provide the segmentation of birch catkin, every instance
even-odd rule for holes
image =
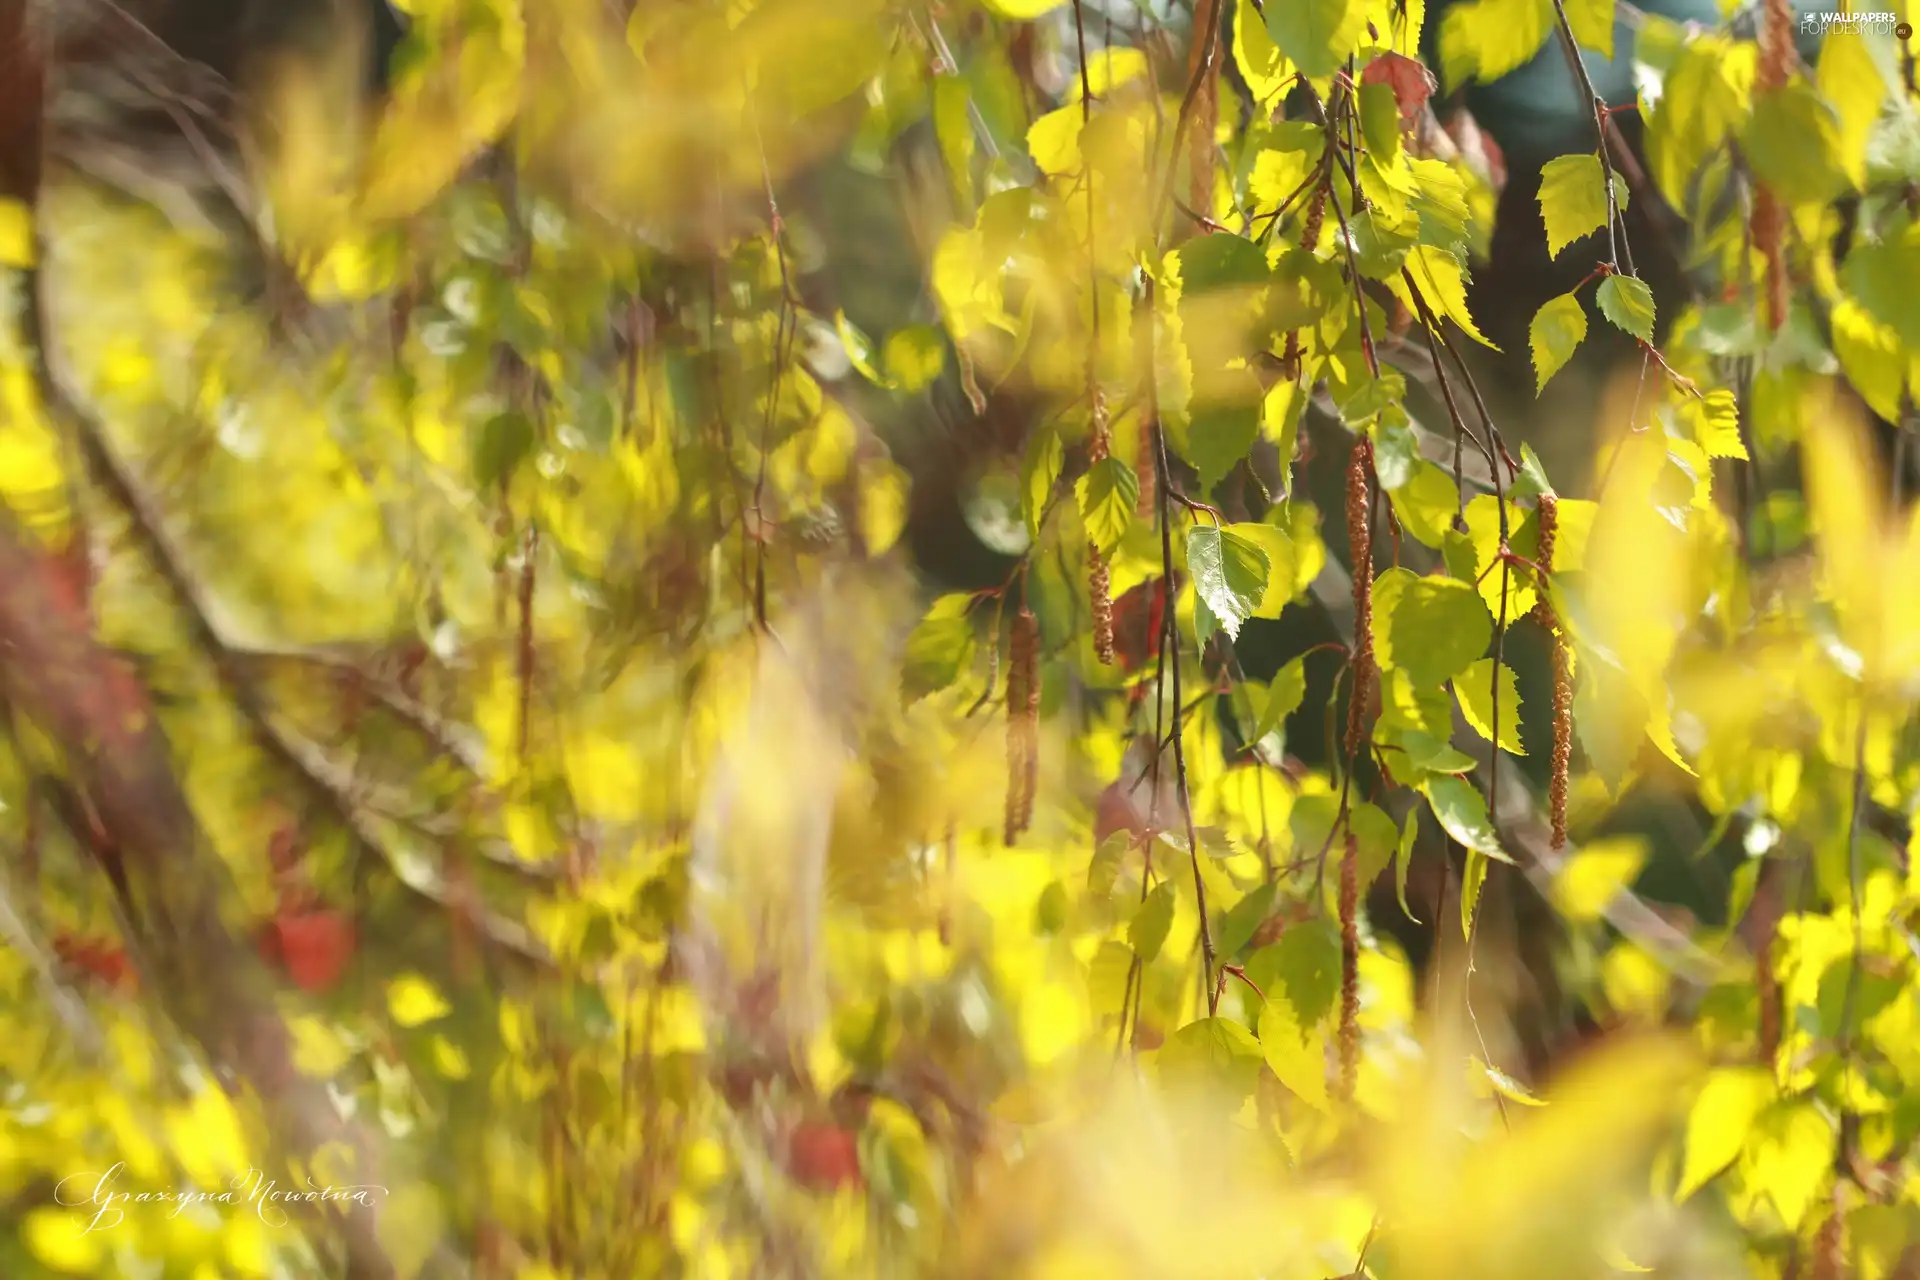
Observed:
[[[1095,653],[1101,663],[1109,666],[1115,663],[1115,649],[1109,568],[1099,547],[1088,541],[1089,585]],[[1110,426],[1103,392],[1096,385],[1092,394],[1092,431],[1089,452],[1090,465],[1096,466],[1108,459],[1110,452]]]
[[[1812,1248],[1810,1280],[1842,1280],[1846,1275],[1846,1257],[1840,1189],[1837,1183],[1829,1202],[1829,1211],[1816,1234]]]
[[[1037,670],[1038,648],[1037,619],[1024,605],[1010,626],[1007,680],[1008,748],[1009,777],[1006,806],[1005,840],[1010,846],[1030,824],[1037,783],[1039,682]]]
[[[1557,541],[1557,500],[1553,494],[1541,494],[1537,509],[1537,564],[1543,575],[1537,583],[1538,598],[1531,615],[1550,635],[1553,678],[1553,746],[1549,790],[1552,849],[1564,848],[1567,838],[1567,804],[1572,743],[1572,705],[1574,694],[1570,640],[1558,620],[1547,588]]]
[[[1357,921],[1358,899],[1358,840],[1350,828],[1346,835],[1340,870],[1338,907],[1341,936],[1342,959],[1338,1037],[1339,1075],[1337,1085],[1340,1098],[1349,1101],[1353,1098],[1357,1077],[1359,1037],[1358,1030],[1358,962],[1359,950]]]
[[[1766,270],[1767,320],[1770,330],[1778,331],[1785,324],[1788,298],[1785,251],[1788,211],[1776,193],[1764,183],[1756,183],[1749,225],[1750,239]],[[1759,36],[1759,59],[1755,81],[1756,92],[1766,93],[1782,89],[1791,78],[1794,56],[1793,7],[1788,0],[1765,0]]]
[[[1300,246],[1302,251],[1311,255],[1316,251],[1323,223],[1329,188],[1324,181],[1317,186],[1310,200],[1304,223]],[[1288,333],[1283,352],[1283,364],[1293,374],[1297,374],[1301,355],[1300,342],[1300,331],[1296,329]]]
[[[1372,559],[1369,474],[1373,455],[1370,442],[1364,435],[1355,444],[1347,472],[1346,515],[1353,574],[1354,644],[1352,663],[1353,680],[1344,748],[1350,760],[1357,755],[1361,742],[1362,729],[1374,673],[1371,620]]]

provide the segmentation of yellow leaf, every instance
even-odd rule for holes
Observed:
[[[451,1008],[437,988],[425,977],[416,973],[409,973],[393,980],[388,987],[388,1004],[393,1018],[403,1027],[412,1028],[443,1018],[451,1012]]]
[[[12,199],[0,199],[0,266],[24,270],[34,266],[36,259],[34,224],[31,208],[23,202]]]
[[[1765,1071],[1750,1067],[1720,1068],[1711,1074],[1690,1110],[1686,1132],[1686,1153],[1676,1200],[1684,1201],[1738,1157],[1755,1119],[1773,1096],[1773,1085]]]
[[[1031,21],[1059,7],[1065,0],[984,0],[986,7],[1000,16],[1017,21]]]
[[[1494,737],[1493,659],[1477,660],[1453,680],[1453,685],[1464,717],[1480,737],[1493,741]],[[1512,668],[1502,664],[1500,668],[1498,715],[1498,747],[1514,755],[1526,755],[1519,731],[1521,710],[1517,678]]]
[[[1022,998],[1020,1012],[1021,1035],[1029,1061],[1037,1065],[1046,1065],[1066,1054],[1079,1043],[1088,1021],[1085,1001],[1072,985],[1042,980],[1035,983]]]
[[[100,1275],[108,1238],[106,1229],[124,1220],[124,1211],[117,1206],[95,1206],[95,1212],[42,1207],[28,1212],[21,1225],[22,1237],[34,1257],[50,1269],[80,1275]]]
[[[1320,1111],[1331,1113],[1332,1105],[1327,1085],[1329,1044],[1325,1019],[1311,1028],[1301,1028],[1290,998],[1277,992],[1275,997],[1266,1000],[1259,1017],[1258,1030],[1263,1054],[1269,1066],[1286,1088]]]
[[[1494,350],[1500,350],[1479,331],[1468,310],[1465,292],[1465,273],[1460,261],[1444,250],[1419,244],[1407,256],[1404,274],[1395,274],[1388,282],[1395,295],[1411,309],[1417,310],[1406,280],[1410,276],[1422,297],[1438,318],[1451,319],[1474,340]]]
[[[582,811],[594,817],[617,821],[637,818],[642,808],[644,772],[626,745],[604,734],[583,730],[566,734],[565,765],[569,786]]]
[[[436,1068],[445,1077],[455,1080],[465,1080],[471,1072],[465,1051],[443,1035],[435,1034],[431,1046]]]
[[[862,534],[868,555],[877,557],[889,550],[898,539],[905,526],[910,483],[905,473],[891,462],[881,461],[864,465],[860,495],[860,517]]]
[[[1082,108],[1075,104],[1060,108],[1040,118],[1028,129],[1027,140],[1029,150],[1040,169],[1049,175],[1060,176],[1076,172],[1081,162],[1079,139],[1084,120]]]
[[[1516,1080],[1505,1073],[1474,1057],[1473,1062],[1488,1093],[1495,1094],[1525,1106],[1534,1107],[1543,1107],[1547,1105],[1546,1101],[1535,1096]]]
[[[1798,1230],[1823,1183],[1830,1177],[1835,1127],[1811,1103],[1799,1102],[1767,1112],[1750,1125],[1752,1136],[1741,1166],[1748,1189],[1769,1198],[1790,1230]]]
[[[1839,124],[1839,146],[1836,158],[1855,186],[1865,186],[1868,138],[1881,115],[1881,109],[1888,95],[1888,88],[1860,30],[1842,27],[1829,32],[1822,39],[1816,77],[1821,96],[1835,109]]]
[[[1274,102],[1281,96],[1294,70],[1290,62],[1274,44],[1263,17],[1251,0],[1235,0],[1237,6],[1234,27],[1233,55],[1256,102],[1263,105]]]
[[[352,1051],[337,1031],[320,1019],[309,1016],[299,1016],[290,1021],[289,1027],[294,1043],[294,1064],[303,1075],[322,1078],[333,1076],[352,1058]]]
[[[1625,836],[1596,841],[1583,847],[1563,865],[1554,883],[1554,901],[1561,913],[1574,923],[1598,920],[1620,890],[1631,884],[1644,864],[1648,851],[1643,840]]]

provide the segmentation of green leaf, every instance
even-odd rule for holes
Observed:
[[[1543,391],[1548,381],[1565,366],[1587,334],[1588,322],[1584,308],[1576,295],[1570,293],[1557,296],[1541,306],[1530,324],[1529,336],[1537,383],[1537,394]]]
[[[1478,899],[1485,883],[1490,861],[1486,854],[1470,849],[1465,854],[1462,879],[1460,908],[1463,936],[1471,943]]]
[[[1501,847],[1488,817],[1485,799],[1471,783],[1463,778],[1445,775],[1430,777],[1422,788],[1434,813],[1450,836],[1465,848],[1510,864],[1512,860]]]
[[[1216,943],[1217,955],[1230,961],[1242,949],[1271,914],[1278,887],[1277,881],[1267,881],[1257,886],[1246,894],[1234,907],[1225,913],[1218,928]]]
[[[1264,522],[1239,522],[1226,526],[1226,531],[1260,548],[1268,558],[1267,585],[1252,617],[1277,619],[1293,597],[1295,561],[1292,540],[1286,530]]]
[[[1797,80],[1780,89],[1755,94],[1751,116],[1742,135],[1742,149],[1757,175],[1790,205],[1825,204],[1850,189],[1852,184],[1839,158],[1841,153],[1840,123],[1833,110],[1810,84]]]
[[[510,478],[518,467],[531,452],[535,441],[535,429],[531,419],[520,410],[507,410],[492,417],[484,425],[475,444],[472,461],[473,476],[477,489],[492,489]]]
[[[1730,1067],[1713,1070],[1689,1112],[1686,1133],[1686,1148],[1675,1201],[1685,1201],[1739,1155],[1758,1116],[1774,1095],[1773,1083],[1765,1070],[1755,1067]]]
[[[1550,256],[1557,258],[1568,245],[1607,226],[1609,216],[1607,172],[1597,153],[1562,155],[1543,165],[1538,199],[1545,225]],[[1614,201],[1623,213],[1627,203],[1627,188],[1616,174],[1613,178]]]
[[[1197,594],[1230,637],[1235,639],[1242,624],[1251,616],[1265,595],[1270,566],[1266,552],[1256,543],[1229,530],[1200,525],[1189,531],[1187,545],[1188,568]]]
[[[1410,479],[1398,489],[1390,491],[1389,497],[1401,525],[1414,539],[1429,547],[1438,548],[1460,509],[1459,492],[1450,474],[1440,466],[1422,458],[1415,461]]]
[[[1409,253],[1406,267],[1402,275],[1387,281],[1389,287],[1404,304],[1417,312],[1408,279],[1416,286],[1420,296],[1440,319],[1450,319],[1477,342],[1495,351],[1500,350],[1480,332],[1468,309],[1466,299],[1466,272],[1461,259],[1450,252],[1423,244]]]
[[[1120,459],[1109,456],[1094,465],[1077,484],[1078,500],[1090,540],[1105,554],[1111,553],[1121,542],[1134,517],[1138,501],[1138,479],[1133,469]]]
[[[1363,139],[1370,159],[1382,167],[1391,166],[1399,156],[1402,148],[1400,110],[1394,87],[1385,82],[1371,82],[1360,85],[1359,104]]]
[[[1311,1027],[1325,1021],[1334,1009],[1341,979],[1341,942],[1337,925],[1324,918],[1317,918],[1289,927],[1277,941],[1256,953],[1245,966],[1249,978],[1263,989],[1270,1000],[1285,998],[1302,1026]]]
[[[1474,0],[1449,6],[1441,21],[1439,48],[1441,68],[1449,94],[1470,78],[1489,84],[1524,66],[1540,51],[1553,29],[1553,9],[1537,0]]]
[[[1197,237],[1183,245],[1176,253],[1179,265],[1182,299],[1217,289],[1269,284],[1273,276],[1266,255],[1260,247],[1244,237],[1225,233],[1215,233]]]
[[[932,326],[917,325],[897,330],[888,338],[884,352],[884,361],[888,377],[893,388],[905,394],[916,393],[932,383],[944,370],[946,350],[945,340]],[[943,79],[938,83],[945,84],[951,81]]]
[[[1260,433],[1261,405],[1250,402],[1211,404],[1194,410],[1189,424],[1184,455],[1198,473],[1202,491],[1209,493],[1237,464],[1248,456]]]
[[[1303,701],[1306,685],[1303,657],[1296,657],[1284,665],[1274,677],[1267,690],[1267,697],[1252,738],[1257,742],[1282,728],[1286,719],[1296,711]]]
[[[1362,884],[1371,883],[1389,864],[1398,841],[1399,831],[1395,823],[1383,810],[1366,801],[1349,800],[1347,822],[1358,844],[1358,868]],[[1294,848],[1300,856],[1310,856],[1326,848],[1329,859],[1338,860],[1344,848],[1344,830],[1330,843],[1327,836],[1335,829],[1339,811],[1338,796],[1325,794],[1298,797],[1289,820]]]
[[[1022,507],[1030,538],[1036,544],[1039,539],[1041,522],[1064,464],[1064,448],[1057,431],[1049,427],[1037,431],[1029,444],[1021,477]]]
[[[1920,223],[1907,226],[1901,233],[1878,241],[1854,244],[1849,253],[1843,270],[1847,292],[1874,318],[1892,328],[1901,342],[1910,348],[1920,347]]]
[[[1366,6],[1363,0],[1292,0],[1266,7],[1266,25],[1275,45],[1307,78],[1331,77],[1356,52],[1366,27]]]
[[[1261,1045],[1242,1024],[1227,1018],[1209,1017],[1190,1023],[1176,1031],[1159,1050],[1154,1061],[1164,1077],[1203,1081],[1242,1099],[1253,1094],[1264,1057]]]
[[[1327,1084],[1329,1043],[1326,1028],[1318,1023],[1303,1022],[1288,999],[1282,996],[1272,996],[1263,1007],[1258,1022],[1260,1044],[1265,1061],[1283,1086],[1319,1111],[1330,1114],[1332,1107]],[[1268,7],[1269,14],[1284,6],[1276,4]]]
[[[1406,893],[1410,865],[1419,830],[1418,807],[1413,807],[1407,814],[1396,852],[1396,868],[1395,883],[1397,899],[1403,914],[1415,923],[1421,923],[1411,912]]]
[[[1276,381],[1263,400],[1260,417],[1261,430],[1268,440],[1273,443],[1281,469],[1281,498],[1291,499],[1293,486],[1293,462],[1297,446],[1298,430],[1309,397],[1296,381]]]
[[[1392,612],[1389,630],[1393,665],[1407,672],[1417,685],[1435,686],[1444,683],[1484,654],[1493,634],[1493,622],[1479,594],[1467,583],[1434,575],[1407,584]]]
[[[1564,0],[1568,21],[1578,46],[1598,52],[1602,58],[1610,61],[1614,59],[1615,13],[1615,0]]]
[[[1088,892],[1093,897],[1103,901],[1111,897],[1125,856],[1132,846],[1133,835],[1122,829],[1109,836],[1098,845],[1089,866],[1088,879]]]
[[[1842,298],[1833,307],[1830,318],[1834,351],[1847,378],[1877,415],[1889,421],[1899,420],[1908,362],[1897,334],[1850,298]]]
[[[1656,316],[1655,302],[1650,289],[1645,282],[1635,277],[1611,273],[1599,285],[1597,297],[1603,315],[1619,329],[1644,341],[1651,342]]]
[[[870,383],[885,388],[890,388],[894,385],[876,369],[872,344],[865,334],[850,322],[844,310],[836,311],[835,322],[837,332],[853,367]]]
[[[1523,501],[1554,491],[1545,473],[1543,464],[1529,445],[1523,443],[1521,447],[1521,468],[1508,488],[1508,496],[1515,501]],[[1585,322],[1583,315],[1581,323],[1583,334]],[[1543,566],[1549,569],[1553,566]]]
[[[1492,676],[1494,661],[1490,658],[1475,662],[1454,678],[1453,684],[1464,718],[1482,738],[1493,741],[1494,717]],[[1526,755],[1519,731],[1521,706],[1517,678],[1511,667],[1500,666],[1498,747],[1514,755]]]
[[[1135,915],[1129,926],[1128,941],[1143,963],[1150,964],[1157,957],[1171,928],[1175,899],[1171,881],[1163,880],[1148,896]]]
[[[1517,1081],[1505,1073],[1475,1057],[1473,1061],[1483,1074],[1492,1091],[1514,1102],[1531,1107],[1542,1107],[1548,1105],[1545,1101],[1535,1096]]]
[[[1396,667],[1392,645],[1392,626],[1394,613],[1407,588],[1420,580],[1419,576],[1405,568],[1394,566],[1376,574],[1371,587],[1371,626],[1375,663],[1384,670]]]
[[[951,593],[938,598],[908,637],[903,667],[903,696],[909,704],[929,694],[949,687],[972,660],[976,634],[968,612],[972,597],[965,593]]]
[[[1411,764],[1425,772],[1452,774],[1463,774],[1471,772],[1475,766],[1473,759],[1443,739],[1418,730],[1406,730],[1400,734],[1400,742]]]

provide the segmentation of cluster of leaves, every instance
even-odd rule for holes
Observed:
[[[1540,309],[1530,339],[1542,388],[1600,322],[1638,341],[1644,366],[1585,498],[1557,494],[1531,449],[1511,450],[1467,373],[1467,279],[1493,205],[1485,174],[1438,130],[1417,0],[1202,0],[1176,61],[1167,34],[1057,0],[987,0],[966,12],[784,0],[609,15],[589,1],[418,0],[395,92],[361,139],[324,71],[287,73],[261,175],[277,242],[336,331],[291,342],[221,302],[206,251],[74,189],[0,212],[0,252],[20,306],[0,354],[0,567],[34,565],[0,589],[7,951],[0,958],[7,1274],[398,1275],[1064,1274],[1188,1275],[1905,1274],[1920,1227],[1920,878],[1905,847],[1920,784],[1920,516],[1903,491],[1905,414],[1920,385],[1913,48],[1841,30],[1801,69],[1775,5],[1754,40],[1643,23],[1649,172],[1639,175],[1596,99],[1594,150],[1548,164],[1538,194],[1551,252],[1595,256],[1588,284]],[[940,386],[1045,403],[1000,492],[1019,563],[1000,588],[923,600],[898,551],[910,484],[859,406],[904,414]],[[939,319],[872,336],[802,296],[804,229],[781,216],[786,181],[825,156],[880,164],[928,124],[944,173],[926,272]],[[1568,929],[1565,987],[1609,1043],[1551,1081],[1524,1080],[1499,985],[1514,975],[1484,905],[1502,878],[1546,894]],[[1649,845],[1602,832],[1609,812],[1649,787],[1691,796],[1747,851],[1720,922],[1677,926],[1632,893]],[[1445,83],[1507,73],[1548,46],[1611,55],[1613,3],[1471,0],[1438,18]],[[1235,653],[1244,627],[1307,609],[1333,619],[1348,709],[1319,771],[1291,759],[1312,652],[1249,680]],[[1708,302],[1656,299],[1635,273],[1621,210],[1659,199],[1688,216]],[[1552,741],[1525,740],[1507,636],[1522,627],[1556,654]],[[1384,877],[1436,935],[1426,998],[1367,890]],[[1343,510],[1318,510],[1294,477],[1314,438],[1351,450]],[[271,1183],[377,1187],[370,1214],[258,1196]],[[1859,402],[1901,427],[1891,480],[1856,431]],[[247,997],[223,971],[261,964],[258,1006],[196,1009],[195,990]],[[232,1202],[100,1201],[127,1195],[238,1190]],[[1552,757],[1544,807],[1510,758]],[[180,811],[166,843],[138,815]],[[1448,421],[1414,420],[1421,389]]]

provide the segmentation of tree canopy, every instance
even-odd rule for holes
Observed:
[[[1192,7],[1063,0],[740,0],[631,6],[575,0],[414,0],[384,89],[363,84],[350,31],[272,63],[232,110],[268,283],[240,300],[233,245],[106,191],[50,129],[45,172],[0,206],[0,850],[0,1182],[6,1275],[558,1277],[900,1275],[1411,1277],[1920,1275],[1920,719],[1920,538],[1911,418],[1920,383],[1920,106],[1909,12],[1828,23],[1811,59],[1785,0],[1686,26],[1603,0],[1196,0]],[[1590,137],[1540,170],[1536,206],[1551,254],[1592,270],[1532,317],[1527,355],[1542,391],[1613,330],[1636,352],[1565,489],[1476,386],[1467,282],[1487,251],[1500,171],[1446,103],[1557,48],[1593,117]],[[939,581],[902,540],[918,486],[971,467],[965,526],[1013,566],[984,590]],[[1687,292],[1658,297],[1636,270],[1624,209],[1661,207],[1687,245]],[[1335,635],[1248,674],[1250,639],[1310,616]],[[1704,843],[1620,820],[1649,794],[1701,815]],[[1594,91],[1621,22],[1634,24],[1634,101]],[[1656,862],[1710,885],[1700,913],[1659,901],[1643,882]],[[886,183],[885,216],[835,196],[823,173]],[[1528,1003],[1555,1028],[1544,1055],[1518,1029]],[[1307,715],[1309,676],[1328,671],[1341,696]]]

